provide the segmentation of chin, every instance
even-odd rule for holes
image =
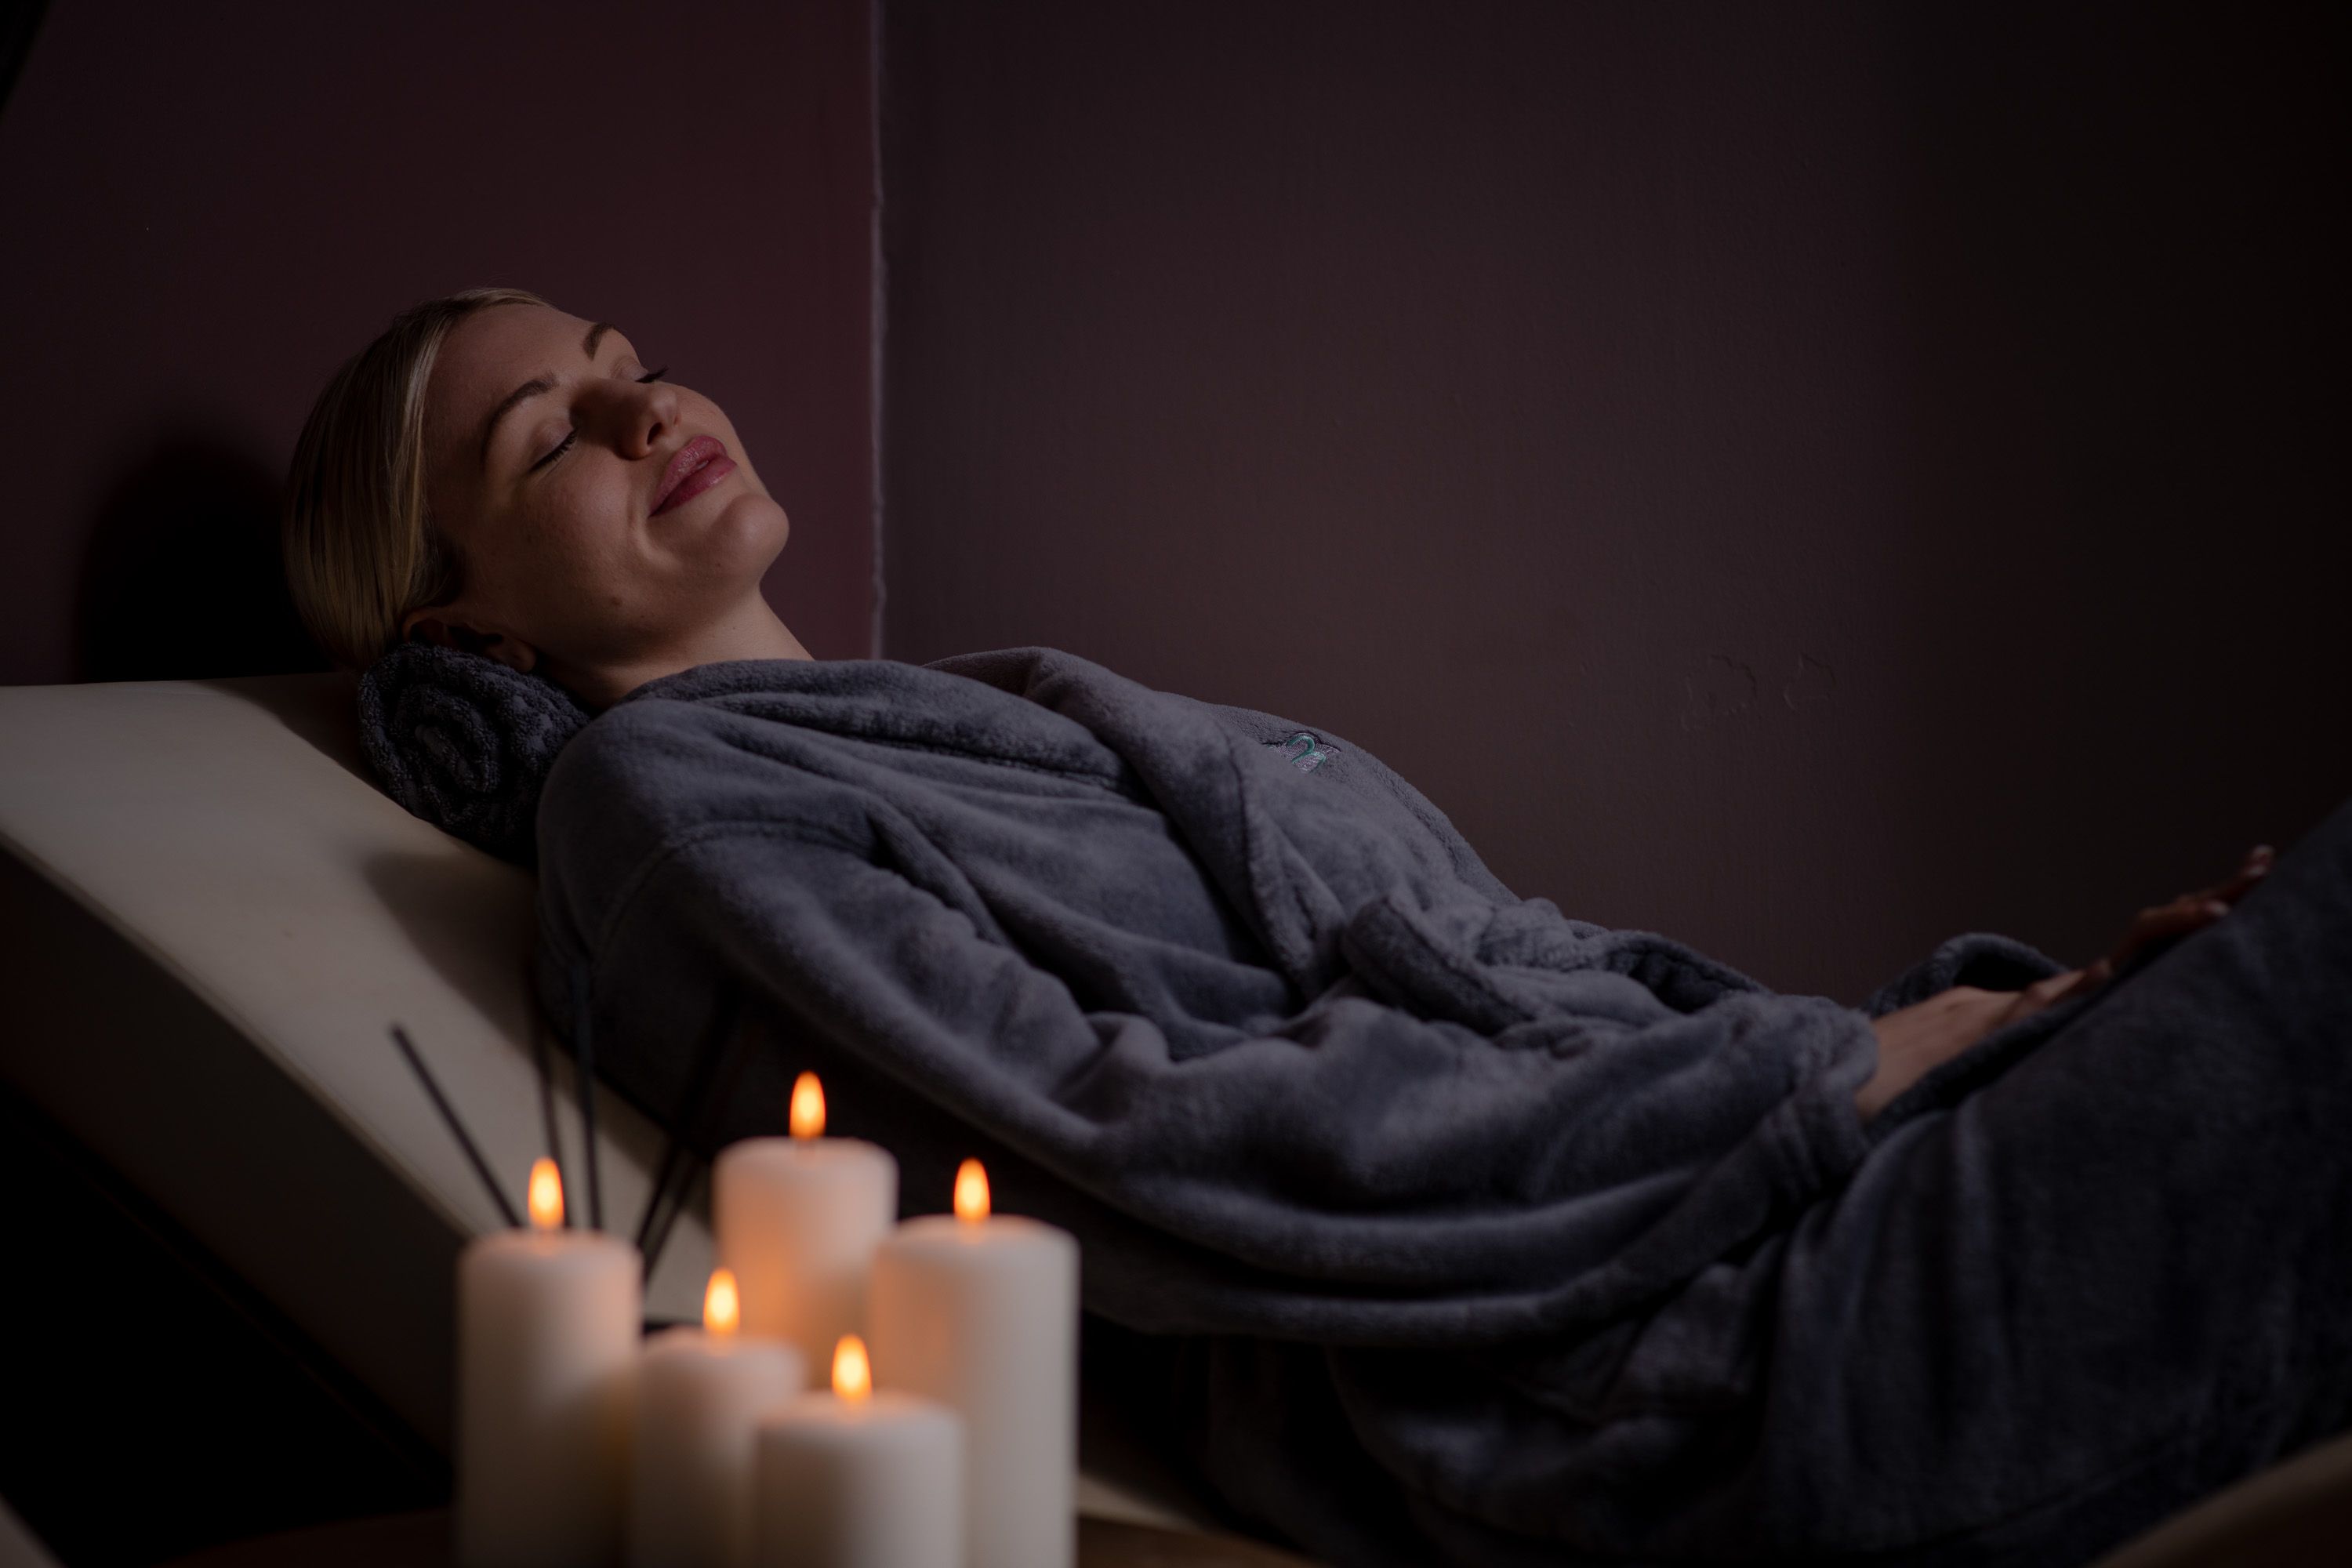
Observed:
[[[703,539],[709,554],[732,568],[750,568],[759,575],[784,549],[790,531],[790,520],[782,506],[768,496],[747,489],[724,498],[724,504],[714,508]]]

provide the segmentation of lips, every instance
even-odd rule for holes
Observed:
[[[723,444],[706,435],[688,441],[675,454],[666,470],[650,515],[657,515],[688,502],[734,471],[737,465],[727,454]]]

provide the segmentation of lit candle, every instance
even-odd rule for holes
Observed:
[[[895,1222],[898,1196],[898,1163],[883,1148],[863,1140],[824,1137],[824,1102],[815,1074],[802,1072],[795,1084],[790,1108],[791,1137],[743,1139],[721,1151],[713,1166],[713,1205],[718,1262],[732,1271],[740,1289],[745,1332],[794,1344],[810,1368],[824,1365],[842,1333],[863,1333],[866,1278],[874,1247]]]
[[[761,1568],[963,1568],[964,1437],[958,1416],[938,1402],[873,1387],[866,1348],[856,1335],[844,1335],[833,1358],[833,1391],[802,1394],[762,1420],[757,1435],[756,1560]]]
[[[633,1568],[746,1568],[751,1563],[753,1436],[759,1417],[803,1389],[804,1363],[791,1345],[740,1335],[737,1285],[730,1272],[721,1268],[709,1277],[702,1328],[677,1327],[653,1337],[639,1361],[628,1509],[627,1560]]]
[[[562,1230],[563,1198],[555,1165],[543,1158],[533,1167],[529,1188],[530,1227],[488,1234],[468,1242],[459,1259],[456,1526],[458,1561],[468,1568],[611,1563],[620,1548],[633,1377],[642,1324],[642,1259],[634,1246],[601,1232]]]
[[[967,1447],[966,1499],[968,1568],[1070,1568],[1076,1554],[1075,1498],[1079,1247],[1070,1233],[1030,1217],[991,1215],[988,1184],[980,1162],[966,1159],[957,1173],[953,1215],[921,1215],[898,1226],[876,1251],[869,1289],[868,1317],[877,1384],[937,1399],[962,1415]]]

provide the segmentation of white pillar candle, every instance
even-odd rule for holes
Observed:
[[[642,1331],[642,1258],[634,1245],[598,1231],[562,1231],[562,1192],[552,1162],[535,1165],[529,1192],[532,1227],[488,1234],[467,1243],[457,1266],[458,1384],[455,1511],[457,1559],[467,1568],[531,1568],[611,1563],[619,1554],[634,1371]]]
[[[898,1226],[875,1254],[869,1288],[868,1320],[877,1387],[921,1394],[950,1405],[962,1417],[968,1456],[966,1487],[968,1568],[1068,1568],[1075,1562],[1079,1248],[1070,1233],[1030,1217],[990,1215],[986,1178],[978,1161],[967,1160],[958,1173],[954,1215],[920,1215]]]
[[[805,1394],[770,1414],[759,1426],[755,1539],[758,1568],[963,1568],[965,1447],[959,1417],[943,1405],[907,1394],[874,1390],[863,1343],[850,1334],[842,1338],[834,1359],[834,1391]]]
[[[706,1293],[703,1328],[670,1328],[648,1342],[638,1365],[627,1516],[627,1561],[632,1568],[749,1568],[752,1559],[754,1433],[759,1418],[803,1389],[804,1363],[789,1344],[740,1335],[738,1291],[730,1273],[715,1270]]]
[[[815,1075],[803,1072],[796,1082],[791,1108],[792,1137],[743,1139],[720,1151],[712,1171],[717,1261],[734,1274],[740,1292],[744,1332],[794,1344],[810,1368],[824,1366],[841,1335],[864,1332],[865,1289],[872,1251],[897,1217],[898,1165],[887,1151],[862,1140],[823,1137],[824,1102]]]

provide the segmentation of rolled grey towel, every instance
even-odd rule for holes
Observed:
[[[586,710],[564,689],[538,675],[521,673],[479,654],[410,642],[380,658],[360,679],[358,698],[361,736],[368,760],[387,794],[413,814],[508,860],[530,867],[536,864],[535,821],[540,793],[556,754],[591,719]]]

